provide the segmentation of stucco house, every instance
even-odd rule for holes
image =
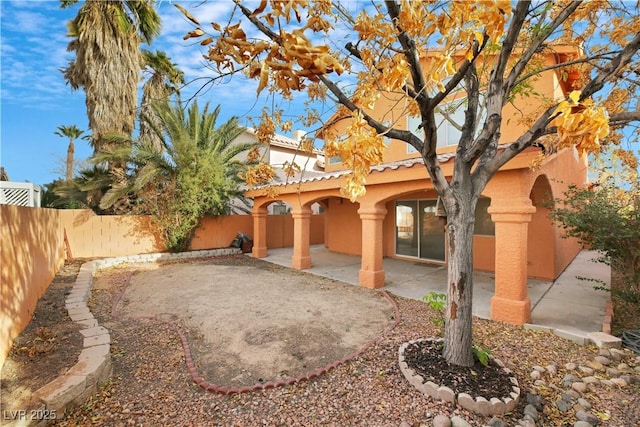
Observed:
[[[268,145],[260,145],[261,157],[261,161],[267,163],[273,167],[276,173],[275,183],[285,183],[295,181],[305,177],[317,176],[324,172],[324,158],[323,151],[319,149],[315,149],[310,153],[300,151],[300,143],[307,133],[301,130],[293,131],[293,138],[278,134],[273,137]],[[283,201],[275,201],[268,205],[268,214],[285,214],[291,212],[291,206]],[[234,140],[234,143],[256,143],[257,139],[254,128],[247,127],[243,133]],[[302,172],[296,176],[288,178],[283,169],[284,164],[295,162],[300,167]],[[321,210],[320,204],[316,203],[312,205],[313,213],[318,214]],[[246,157],[240,159],[245,160]]]
[[[359,282],[364,287],[379,288],[385,285],[384,257],[445,265],[447,261],[445,219],[440,212],[438,199],[421,157],[402,141],[388,139],[383,163],[373,167],[366,185],[366,194],[353,203],[341,195],[340,190],[346,172],[339,158],[326,158],[325,172],[319,175],[303,176],[292,185],[274,184],[280,187],[278,199],[291,205],[294,225],[293,269],[307,269],[313,264],[309,246],[310,206],[317,202],[323,206],[325,217],[325,245],[330,251],[361,256]],[[531,147],[506,164],[488,184],[477,207],[474,242],[474,269],[495,272],[495,292],[491,306],[492,319],[517,324],[530,322],[531,302],[527,295],[527,277],[555,280],[582,248],[575,240],[562,238],[562,231],[549,220],[546,204],[550,197],[559,197],[569,184],[587,185],[587,160],[574,149],[566,149],[548,156],[539,168],[531,168],[532,161],[539,157],[540,148]],[[254,199],[254,240],[253,255],[258,258],[267,256],[266,231],[267,206],[275,201],[259,188],[246,193]],[[519,120],[523,115],[536,109],[529,99],[521,99],[503,109],[505,123],[501,131],[501,142],[513,141],[524,129]],[[535,90],[552,99],[563,99],[571,89],[572,78],[555,71],[546,71],[534,82]],[[451,177],[459,131],[444,120],[439,132],[438,156],[446,176]],[[378,119],[395,114],[393,121],[412,131],[418,126],[416,120],[408,116],[392,100],[381,97],[373,113]],[[577,54],[577,48],[561,47],[547,58],[550,64],[566,61],[568,56]],[[336,132],[340,133],[340,126],[346,126],[348,121],[333,120]]]

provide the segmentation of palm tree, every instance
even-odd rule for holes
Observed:
[[[67,126],[62,125],[57,128],[58,130],[53,133],[59,136],[68,138],[69,140],[66,159],[66,168],[65,181],[70,182],[73,177],[74,151],[74,143],[75,139],[79,138],[84,132],[75,125],[71,125]]]
[[[138,85],[143,62],[142,55],[139,49],[141,42],[148,43],[160,32],[161,20],[155,8],[155,0],[86,0],[75,18],[68,23],[68,35],[73,38],[68,47],[68,51],[74,51],[76,56],[63,71],[64,77],[73,89],[83,88],[86,95],[87,112],[95,150],[112,149],[110,139],[106,139],[105,135],[121,135],[130,140],[134,127],[137,102]],[[116,182],[124,178],[124,164],[109,164],[109,169]],[[65,8],[78,2],[76,0],[61,0],[61,7]]]
[[[77,177],[70,181],[54,181],[49,189],[53,194],[50,198],[50,202],[47,206],[61,208],[83,208],[92,209],[99,214],[106,213],[98,207],[99,203],[103,196],[111,187],[111,181],[109,172],[104,165],[94,165],[91,167],[81,169]]]
[[[131,172],[127,186],[116,186],[106,192],[100,203],[100,209],[109,209],[121,200],[131,199],[140,212],[150,213],[161,232],[170,250],[186,250],[202,217],[208,215],[228,214],[232,200],[242,196],[239,174],[247,165],[239,158],[241,154],[254,147],[254,143],[236,143],[235,139],[244,131],[235,117],[216,128],[220,105],[210,112],[208,102],[201,112],[195,100],[186,112],[179,99],[175,105],[165,102],[153,102],[154,118],[143,114],[143,119],[161,143],[159,148],[140,139],[133,142],[130,148],[125,147],[96,157],[95,162],[128,159]]]
[[[159,101],[164,102],[168,101],[171,96],[179,93],[180,86],[184,84],[184,73],[180,70],[176,68],[177,64],[173,63],[167,55],[161,51],[152,52],[144,49],[142,52],[147,70],[151,75],[144,84],[142,90],[142,97],[140,109],[140,122],[139,139],[160,149],[162,146],[162,140],[153,132],[149,123],[153,123],[157,126],[161,126],[159,119],[153,109],[152,104]],[[148,118],[145,120],[141,119],[144,115]]]

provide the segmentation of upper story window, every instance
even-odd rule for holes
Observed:
[[[328,165],[334,165],[342,162],[342,158],[339,156],[332,156],[327,158],[327,161]],[[341,134],[336,137],[336,142],[340,143],[341,142],[347,139],[347,135],[345,134]]]
[[[435,118],[437,127],[437,148],[447,147],[457,145],[462,135],[462,127],[465,117],[465,102],[463,98],[443,105],[438,108],[435,114]],[[419,128],[421,121],[420,117],[408,116],[408,130],[418,135],[423,135],[423,131]],[[480,118],[477,123],[482,123],[486,117],[486,113],[483,108]],[[418,152],[412,146],[407,145],[407,153]]]

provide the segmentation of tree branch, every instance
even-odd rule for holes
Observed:
[[[518,78],[535,54],[541,47],[550,34],[564,22],[566,21],[582,2],[580,1],[573,1],[566,6],[554,19],[549,25],[547,30],[543,33],[528,46],[512,69],[505,81],[503,86],[504,100],[508,99],[507,95],[514,87]],[[513,41],[513,44],[510,49],[510,54],[517,39],[517,33]],[[505,58],[504,67],[508,61],[508,58]],[[516,29],[519,34],[521,28]]]
[[[322,82],[337,98],[339,103],[343,105],[351,111],[359,111],[365,121],[379,133],[385,133],[388,137],[401,140],[406,142],[418,150],[422,142],[419,138],[409,131],[403,131],[386,126],[372,117],[354,103],[351,100],[336,84],[324,75],[319,75],[318,77]]]
[[[550,71],[578,64],[588,63],[596,59],[600,59],[605,57],[609,55],[618,53],[620,52],[608,52],[588,57],[576,59],[577,60],[568,61],[547,66],[543,69],[533,71],[522,76],[517,80],[515,81],[514,86],[516,86],[521,83],[532,77],[537,76],[546,71]]]
[[[611,60],[608,64],[599,71],[595,78],[586,84],[581,93],[580,100],[581,101],[590,97],[595,93],[602,89],[607,81],[613,76],[615,76],[623,70],[626,66],[630,64],[632,59],[636,54],[640,48],[640,32],[638,32],[632,40],[627,44],[619,55]]]
[[[425,91],[426,85],[423,72],[420,63],[420,59],[416,48],[415,43],[399,25],[400,20],[398,19],[400,6],[395,0],[387,0],[385,3],[388,13],[398,32],[397,38],[404,50],[404,54],[410,67],[415,94],[415,98],[419,105],[427,103],[429,98]]]
[[[252,14],[254,13],[241,3],[241,0],[233,0],[236,5],[240,8],[242,12],[249,21],[258,28],[261,32],[267,36],[273,41],[279,45],[281,45],[281,39],[279,35],[271,30],[260,21],[259,21],[257,17]]]
[[[623,112],[611,115],[609,121],[610,126],[623,126],[635,121],[640,121],[640,111],[636,111],[634,112]]]

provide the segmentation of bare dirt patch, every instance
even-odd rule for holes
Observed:
[[[376,337],[392,322],[394,313],[390,304],[379,293],[244,257],[236,257],[230,261],[226,258],[175,264],[138,266],[116,309],[119,318],[157,318],[175,321],[187,331],[194,361],[202,377],[213,383],[231,386],[242,386],[296,376],[324,366],[357,350]],[[104,280],[110,280],[109,274],[105,272],[96,280],[95,286],[100,289]]]

